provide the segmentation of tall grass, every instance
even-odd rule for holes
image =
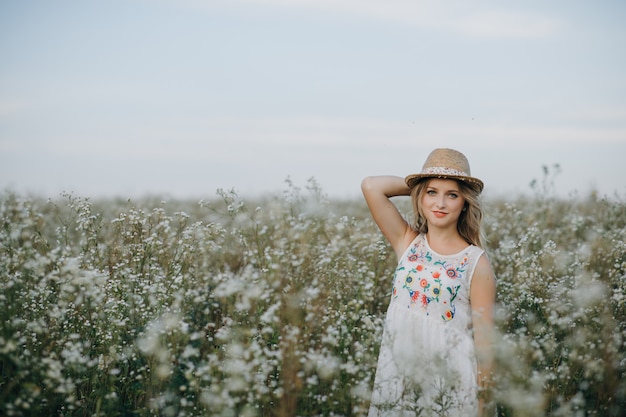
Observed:
[[[0,415],[15,416],[366,416],[395,260],[393,254],[371,220],[363,201],[329,201],[313,180],[303,190],[289,182],[284,194],[246,202],[233,191],[221,191],[208,202],[162,201],[92,201],[70,193],[48,202],[7,192],[0,199]],[[488,249],[498,280],[497,382],[494,397],[501,416],[619,416],[626,404],[626,205],[619,199],[579,198],[557,199],[538,185],[535,198],[486,201]]]

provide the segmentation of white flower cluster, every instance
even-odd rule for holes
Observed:
[[[194,205],[183,201],[101,202],[97,204],[67,193],[61,201],[41,202],[6,193],[0,200],[0,370],[0,415],[269,416],[366,416],[395,260],[392,252],[376,229],[363,202],[331,202],[311,180],[304,191],[289,183],[284,195],[251,202],[242,201],[234,191],[218,191],[219,199]],[[623,202],[597,199],[555,201],[540,199],[489,202],[486,211],[487,248],[498,279],[498,308],[493,399],[504,415],[617,416],[626,405],[626,212]]]

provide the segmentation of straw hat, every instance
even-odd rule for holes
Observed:
[[[432,151],[424,164],[421,173],[409,175],[404,179],[407,185],[412,189],[422,178],[438,178],[451,179],[463,181],[476,188],[480,193],[484,185],[480,179],[472,177],[468,160],[462,153],[452,149],[440,148]]]

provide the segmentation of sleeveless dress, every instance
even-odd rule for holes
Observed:
[[[402,255],[395,272],[391,298],[386,317],[368,417],[425,416],[474,416],[478,413],[477,390],[477,372],[472,330],[471,308],[469,301],[469,290],[474,269],[483,252],[481,248],[471,245],[454,255],[441,255],[430,249],[425,235],[419,234]]]

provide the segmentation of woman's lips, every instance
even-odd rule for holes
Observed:
[[[447,213],[439,211],[435,211],[432,213],[436,216],[435,217],[441,218],[447,215]]]

